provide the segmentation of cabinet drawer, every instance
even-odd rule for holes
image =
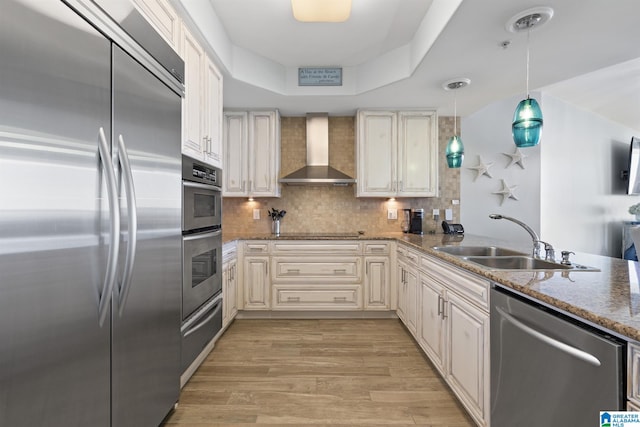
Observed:
[[[365,242],[364,245],[364,253],[367,255],[378,255],[389,254],[390,248],[390,243],[386,242]]]
[[[361,297],[361,286],[357,285],[274,285],[273,300],[272,308],[275,310],[296,310],[300,309],[315,310],[352,310],[362,308]]]
[[[269,242],[244,242],[244,254],[265,254],[269,252]]]
[[[422,270],[442,283],[446,284],[447,288],[457,292],[461,296],[471,302],[488,311],[489,309],[489,295],[490,283],[489,281],[457,268],[448,266],[428,256],[422,255],[420,261],[420,265]]]
[[[237,245],[235,241],[232,242],[226,243],[225,243],[222,248],[222,252],[223,262],[226,262],[237,257]]]
[[[413,265],[418,266],[420,259],[420,254],[408,248],[399,245],[397,251],[398,257],[405,262]]]
[[[318,254],[329,254],[333,255],[340,254],[352,254],[356,255],[361,253],[361,242],[343,241],[290,241],[286,242],[282,241],[273,242],[273,252],[277,254],[293,254],[297,255]]]
[[[301,257],[273,257],[272,261],[273,281],[296,281],[298,282],[302,279],[309,279],[313,281],[320,281],[325,282],[329,281],[350,282],[360,282],[361,260],[359,257],[312,257],[307,258]]]

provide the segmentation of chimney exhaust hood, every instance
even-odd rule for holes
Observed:
[[[326,184],[340,186],[346,186],[355,183],[356,180],[336,169],[329,166],[329,158],[328,117],[328,113],[309,113],[306,117],[306,149],[307,153],[306,162],[306,166],[280,179],[280,183],[291,185],[319,185]]]

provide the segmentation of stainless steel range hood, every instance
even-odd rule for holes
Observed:
[[[329,165],[328,113],[311,113],[307,114],[306,127],[307,139],[306,137],[307,161],[306,166],[280,179],[280,183],[291,185],[319,185],[326,184],[346,186],[355,183],[356,180]]]

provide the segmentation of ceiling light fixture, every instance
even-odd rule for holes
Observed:
[[[295,19],[301,22],[331,22],[336,23],[348,20],[351,12],[351,0],[291,0],[293,15]]]
[[[549,21],[553,15],[553,9],[546,7],[540,7],[527,10],[511,18],[506,25],[507,30],[513,32],[518,32],[527,31],[526,68],[526,90],[527,98],[521,101],[515,110],[512,125],[512,135],[514,142],[517,147],[531,147],[537,145],[540,140],[543,124],[543,117],[541,109],[537,101],[530,98],[529,90],[530,36],[532,29],[538,28],[543,24]]]
[[[457,100],[454,94],[454,125],[453,136],[449,138],[445,151],[448,165],[449,168],[461,168],[464,158],[464,146],[461,139],[457,134]],[[467,78],[456,78],[443,83],[443,88],[447,91],[460,89],[469,85],[471,81]]]

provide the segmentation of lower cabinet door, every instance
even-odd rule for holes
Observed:
[[[441,313],[444,308],[444,288],[425,274],[420,274],[420,305],[418,337],[418,342],[422,348],[437,368],[444,374],[445,325]]]
[[[471,305],[453,293],[448,293],[445,311],[445,320],[447,324],[448,343],[447,380],[452,389],[472,415],[481,425],[485,425],[488,417],[489,397],[489,314]]]
[[[417,271],[413,268],[408,268],[405,272],[406,292],[404,296],[406,300],[405,319],[405,325],[415,338],[417,335],[418,305],[418,276]]]
[[[390,303],[390,282],[389,261],[388,257],[365,257],[365,264],[364,299],[364,310],[389,310],[391,306]]]
[[[244,310],[269,310],[271,301],[270,294],[269,265],[269,256],[252,256],[244,258],[244,299]]]

